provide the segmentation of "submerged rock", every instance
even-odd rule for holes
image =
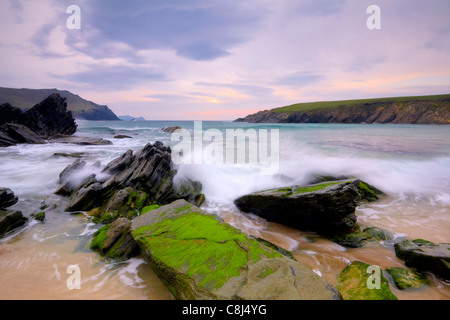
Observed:
[[[425,274],[408,269],[399,267],[386,268],[386,272],[391,276],[396,287],[401,290],[414,289],[418,289],[426,286],[429,282]]]
[[[171,127],[165,127],[161,129],[163,132],[172,133],[176,131],[178,131],[182,129],[182,128],[178,126],[175,126]]]
[[[73,144],[80,145],[110,145],[114,144],[110,141],[102,138],[89,137],[75,136],[62,135],[58,135],[49,139],[48,142],[53,143]]]
[[[347,247],[354,248],[358,248],[363,246],[367,243],[371,242],[384,241],[392,240],[393,238],[391,234],[386,231],[381,229],[377,227],[368,227],[363,229],[357,224],[352,231],[348,233],[342,234],[332,239],[332,240],[340,245]]]
[[[355,261],[342,270],[338,277],[338,283],[337,288],[340,292],[344,300],[398,300],[396,296],[391,292],[388,281],[383,275],[382,271],[379,267],[370,265],[359,261]],[[378,274],[379,278],[377,279],[376,275],[370,270],[378,270]]]
[[[405,261],[406,266],[416,268],[425,271],[429,271],[445,279],[450,280],[450,243],[438,243],[438,244],[422,239],[408,240],[410,239],[405,239],[394,245],[395,252],[397,257]]]
[[[224,299],[228,300],[239,299],[258,300],[281,299],[301,299],[314,300],[339,298],[338,292],[326,281],[303,265],[283,255],[269,247],[247,236],[238,230],[184,200],[179,200],[170,204],[151,211],[135,219],[132,223],[131,232],[141,250],[142,255],[158,276],[177,299]]]
[[[17,203],[18,202],[18,198],[11,189],[7,188],[0,188],[0,209],[1,209],[7,208]]]
[[[257,192],[238,198],[234,202],[241,211],[255,214],[270,221],[281,223],[301,230],[314,231],[325,234],[333,234],[345,232],[351,230],[356,223],[355,209],[360,199],[360,195],[357,187],[359,180],[347,180],[343,181],[324,182],[316,184],[304,186],[297,186],[273,189],[265,191]]]
[[[3,237],[6,233],[24,225],[27,221],[28,219],[24,217],[21,211],[5,210],[0,210],[0,237]]]

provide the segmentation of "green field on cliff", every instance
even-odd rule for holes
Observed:
[[[419,96],[400,97],[381,98],[334,101],[325,101],[304,103],[300,103],[278,108],[272,110],[273,112],[280,113],[293,113],[336,108],[343,106],[372,106],[375,104],[394,103],[398,103],[400,104],[410,102],[431,102],[430,106],[435,106],[437,107],[443,105],[444,101],[448,101],[450,98],[450,94],[445,94],[441,95]]]

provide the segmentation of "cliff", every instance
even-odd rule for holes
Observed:
[[[236,120],[234,122],[265,123],[379,123],[383,124],[387,123],[408,124],[450,124],[450,94],[443,95],[412,97],[402,97],[358,100],[336,101],[305,103],[297,104],[285,107],[262,111]]]
[[[0,105],[7,103],[24,111],[29,109],[49,96],[55,93],[65,98],[68,106],[68,111],[71,111],[74,118],[88,120],[121,120],[106,106],[97,104],[93,102],[84,99],[79,96],[68,91],[63,91],[55,89],[24,89],[4,88],[0,88]]]

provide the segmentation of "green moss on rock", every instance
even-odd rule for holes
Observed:
[[[390,291],[388,280],[383,275],[380,268],[379,271],[379,287],[375,281],[377,281],[376,276],[368,273],[370,265],[359,261],[354,261],[339,274],[337,288],[341,293],[344,300],[398,300],[396,296]]]
[[[292,298],[331,299],[338,295],[333,288],[316,274],[297,262],[290,259],[268,246],[248,236],[214,216],[183,200],[178,200],[171,204],[151,211],[135,219],[131,229],[132,235],[140,247],[143,256],[163,282],[177,299],[237,299]]]
[[[386,272],[392,277],[393,281],[397,288],[401,290],[414,289],[418,289],[428,284],[429,281],[426,275],[422,273],[410,270],[410,269],[398,267],[386,268]]]

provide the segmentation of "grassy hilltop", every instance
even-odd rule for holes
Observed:
[[[332,101],[326,101],[295,104],[270,110],[266,110],[235,120],[236,122],[267,123],[383,123],[438,124],[450,124],[450,94],[442,95],[401,97]]]

